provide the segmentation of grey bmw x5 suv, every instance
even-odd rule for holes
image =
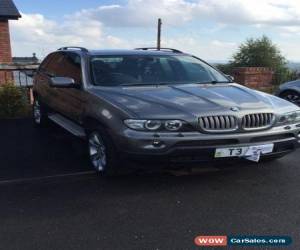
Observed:
[[[104,174],[114,174],[117,170],[125,167],[125,162],[130,161],[143,162],[139,166],[154,168],[161,165],[166,166],[171,164],[187,166],[191,163],[198,163],[208,161],[242,159],[258,161],[262,158],[274,159],[292,151],[300,145],[300,110],[297,106],[277,97],[253,90],[235,83],[222,73],[199,58],[173,49],[163,49],[143,48],[131,50],[114,50],[90,51],[84,48],[66,47],[49,54],[41,64],[34,80],[34,93],[33,120],[37,126],[45,126],[49,121],[53,121],[75,135],[86,139],[87,149],[91,165],[98,171]]]

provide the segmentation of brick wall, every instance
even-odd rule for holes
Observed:
[[[244,85],[251,88],[261,89],[266,88],[272,87],[273,72],[271,69],[263,67],[242,67],[240,68],[235,68],[233,71],[233,75],[237,83]]]
[[[12,61],[11,48],[9,30],[9,25],[8,20],[0,20],[0,64],[3,63],[11,63]],[[2,84],[12,79],[12,77],[11,73],[3,72],[0,71],[0,84]]]

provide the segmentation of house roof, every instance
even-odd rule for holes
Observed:
[[[0,0],[0,20],[17,19],[21,17],[21,16],[18,10],[12,0]]]
[[[14,57],[12,58],[12,62],[15,64],[35,64],[39,63],[39,59],[36,57],[35,52],[32,57]]]

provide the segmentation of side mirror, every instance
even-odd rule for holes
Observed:
[[[235,79],[234,76],[228,75],[225,76],[229,79],[230,79],[233,83]]]
[[[51,87],[62,88],[75,88],[79,85],[75,84],[75,83],[74,79],[67,77],[52,77],[50,80],[50,85]]]

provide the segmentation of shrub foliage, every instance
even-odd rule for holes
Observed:
[[[0,86],[0,118],[13,118],[22,117],[28,115],[30,109],[27,94],[27,90],[23,88],[17,87],[12,84],[5,84]]]

